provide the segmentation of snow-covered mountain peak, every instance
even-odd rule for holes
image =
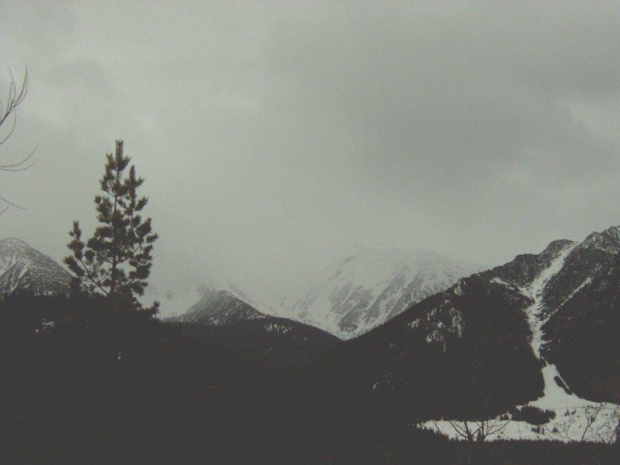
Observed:
[[[460,278],[481,270],[479,266],[446,257],[440,254],[417,249],[363,249],[328,267],[326,273],[295,305],[295,313],[292,317],[325,330],[344,339],[349,339],[369,331],[400,314],[407,308],[429,296],[446,289],[452,285]]]
[[[418,249],[393,249],[363,248],[337,259],[301,289],[255,288],[210,283],[201,290],[202,298],[213,297],[214,292],[223,290],[263,314],[291,319],[320,328],[343,339],[349,339],[369,331],[396,316],[413,304],[427,297],[450,287],[459,279],[481,270],[480,266],[446,257],[440,254]]]
[[[10,237],[0,240],[0,256],[5,257],[29,256],[35,253],[41,253],[32,248],[29,244],[19,239]]]
[[[552,241],[541,253],[520,255],[507,264],[458,280],[454,286],[413,306],[397,318],[352,342],[367,358],[376,357],[378,366],[373,385],[374,390],[405,393],[425,391],[440,396],[446,405],[471,382],[474,387],[468,397],[475,398],[482,389],[501,394],[497,398],[504,402],[509,398],[512,405],[535,407],[555,412],[557,418],[538,430],[543,439],[558,438],[584,440],[591,424],[591,432],[587,440],[602,440],[605,431],[615,434],[620,411],[620,399],[617,388],[619,304],[620,260],[620,228],[615,227],[590,235],[579,243],[566,240]],[[517,428],[503,438],[516,438],[520,433]],[[456,366],[465,368],[456,376],[449,371]],[[460,386],[457,392],[451,386]]]
[[[32,247],[22,240],[14,238],[7,238],[0,241],[0,295],[6,295],[20,291],[28,291],[38,294],[66,293],[69,289],[70,274],[52,259]]]
[[[448,270],[480,270],[479,266],[469,263],[449,258],[441,254],[418,249],[364,249],[353,254],[341,261],[332,264],[330,268],[331,272],[327,279],[331,281],[345,275],[349,279],[359,285],[375,285],[380,282],[380,278],[387,278],[391,275],[400,271],[415,270],[433,272],[433,271],[442,272]]]
[[[4,239],[0,240],[0,249],[6,249],[10,248],[15,249],[24,249],[32,247],[24,241],[13,237],[9,237]]]
[[[410,316],[404,319],[406,329],[393,328],[407,335],[412,328],[424,335],[436,335],[426,341],[448,340],[453,334],[445,322],[454,320],[456,314],[462,321],[483,301],[491,298],[489,308],[505,308],[504,311],[515,312],[513,316],[517,319],[525,317],[530,334],[528,338],[534,355],[545,364],[549,343],[556,344],[549,332],[566,309],[568,303],[585,292],[589,292],[596,281],[607,287],[610,269],[618,266],[615,249],[609,250],[609,244],[614,244],[620,237],[619,228],[611,228],[601,233],[593,233],[581,243],[568,240],[558,240],[551,242],[541,253],[519,255],[509,263],[459,280],[448,290],[425,302],[424,311],[418,310],[410,312]],[[472,301],[479,302],[471,307],[467,302]],[[454,334],[462,335],[462,331]]]
[[[559,254],[564,252],[567,249],[565,248],[577,245],[576,241],[565,239],[558,239],[560,240],[555,240],[549,243],[549,244],[545,249],[540,255],[543,257],[555,257]]]
[[[234,322],[265,318],[266,316],[247,303],[241,300],[227,290],[219,290],[206,286],[202,287],[202,297],[198,302],[188,309],[186,313],[176,319],[185,322],[194,322],[212,326],[217,326]]]

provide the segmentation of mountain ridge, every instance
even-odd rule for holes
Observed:
[[[449,287],[460,278],[481,270],[481,266],[450,258],[441,254],[418,249],[363,249],[350,254],[326,267],[322,276],[310,283],[304,291],[295,293],[271,292],[253,293],[236,285],[222,286],[230,293],[264,314],[290,319],[322,329],[344,340],[351,339],[369,331],[399,314],[412,304]]]
[[[68,293],[71,276],[64,268],[51,258],[34,248],[24,241],[13,237],[0,240],[0,295],[5,296],[13,293],[26,291],[38,294]]]
[[[541,428],[541,438],[551,439],[560,419],[571,418],[579,424],[586,422],[587,409],[603,407],[597,425],[607,433],[620,407],[617,383],[620,378],[620,344],[616,335],[620,328],[620,227],[613,227],[591,234],[582,241],[554,240],[539,254],[520,254],[508,263],[461,279],[453,286],[412,306],[396,318],[348,343],[348,352],[367,363],[364,381],[378,394],[404,399],[426,398],[443,407],[428,415],[474,419],[503,412],[515,406],[531,406],[556,412],[559,420]],[[593,431],[588,440],[597,440]],[[470,405],[462,405],[465,398]],[[424,401],[417,408],[424,409]]]

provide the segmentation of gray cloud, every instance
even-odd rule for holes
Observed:
[[[21,237],[60,259],[72,218],[94,226],[92,203],[105,158],[115,138],[124,138],[151,198],[150,213],[161,236],[156,252],[154,283],[163,289],[214,278],[274,287],[304,280],[307,273],[331,258],[334,249],[355,244],[394,247],[420,247],[487,264],[498,263],[524,251],[536,251],[558,236],[576,238],[619,221],[614,199],[620,198],[618,155],[620,143],[620,33],[617,28],[620,12],[612,3],[563,2],[540,5],[417,3],[216,3],[205,5],[131,2],[131,6],[105,2],[18,5],[0,1],[1,61],[17,70],[29,65],[32,89],[21,111],[18,132],[1,150],[3,155],[20,154],[39,143],[38,164],[27,173],[2,177],[3,194],[29,207],[26,212],[13,210],[1,217],[3,233]]]

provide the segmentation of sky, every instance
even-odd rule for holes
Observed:
[[[29,69],[29,93],[19,109],[16,131],[0,148],[0,162],[16,161],[36,147],[36,165],[22,173],[0,173],[0,194],[26,209],[11,208],[0,217],[0,237],[19,237],[59,261],[65,255],[71,221],[79,219],[87,236],[96,226],[94,200],[107,154],[121,138],[145,183],[141,191],[151,199],[146,211],[160,237],[155,247],[152,287],[160,292],[179,292],[205,282],[229,282],[272,289],[298,285],[344,250],[361,247],[425,249],[488,266],[504,263],[520,253],[539,252],[554,238],[583,239],[589,232],[620,223],[620,4],[611,2],[291,2],[40,1],[18,2],[0,0],[0,101],[4,101],[11,69],[16,78]]]

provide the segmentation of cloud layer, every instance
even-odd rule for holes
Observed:
[[[25,173],[2,176],[2,194],[29,209],[8,211],[2,218],[2,235],[18,236],[60,259],[72,219],[81,219],[87,228],[94,225],[93,199],[106,154],[121,137],[146,181],[155,228],[160,234],[153,280],[159,288],[182,287],[186,281],[225,280],[271,287],[298,282],[333,256],[333,250],[352,246],[421,247],[483,264],[498,264],[521,252],[541,250],[549,240],[562,237],[581,238],[590,231],[620,222],[616,200],[620,198],[620,28],[620,10],[611,3],[551,3],[539,7],[480,3],[340,3],[224,2],[205,5],[140,2],[18,3],[0,1],[1,91],[6,88],[9,64],[17,75],[28,65],[32,88],[20,112],[17,131],[0,150],[3,159],[20,156],[39,144],[37,165]]]

